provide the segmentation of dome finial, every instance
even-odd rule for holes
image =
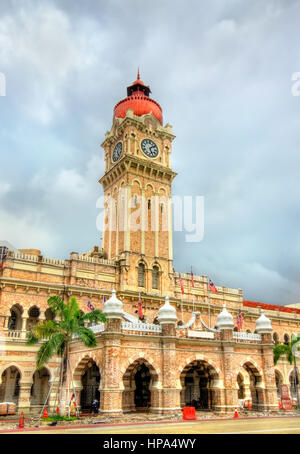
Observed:
[[[140,80],[140,76],[139,67],[138,65],[137,79],[138,80]]]

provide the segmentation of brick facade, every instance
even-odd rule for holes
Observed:
[[[90,351],[75,340],[71,346],[71,366],[73,383],[78,402],[87,406],[93,397],[100,397],[100,411],[104,414],[118,414],[148,408],[151,412],[166,414],[178,413],[184,405],[197,401],[201,407],[231,413],[238,404],[239,395],[252,400],[253,407],[262,410],[277,410],[278,402],[275,373],[279,384],[288,384],[293,367],[281,360],[274,369],[272,352],[275,332],[280,342],[300,331],[300,310],[283,311],[280,307],[267,306],[265,312],[272,322],[273,334],[252,337],[237,338],[232,330],[210,331],[205,327],[214,328],[224,303],[235,321],[240,309],[244,313],[243,332],[254,333],[261,303],[249,304],[243,300],[242,290],[218,287],[218,294],[209,294],[207,276],[194,276],[194,287],[190,274],[181,274],[185,295],[181,295],[179,276],[173,269],[172,224],[168,203],[171,199],[171,185],[176,174],[172,171],[170,158],[174,136],[170,125],[162,126],[151,113],[138,117],[129,109],[124,119],[114,119],[111,130],[106,135],[103,144],[106,167],[105,175],[100,180],[106,196],[112,196],[118,205],[118,195],[121,188],[127,188],[126,197],[144,196],[148,202],[153,195],[166,196],[166,205],[159,208],[158,231],[121,229],[122,222],[129,226],[134,207],[126,206],[121,219],[118,215],[115,230],[106,229],[103,238],[103,250],[95,249],[86,254],[71,253],[68,260],[45,259],[39,250],[9,251],[0,270],[0,400],[14,400],[18,405],[18,409],[33,412],[39,409],[42,403],[38,390],[45,388],[45,382],[53,383],[49,404],[55,405],[59,363],[59,358],[54,358],[41,373],[35,375],[37,347],[26,346],[26,333],[35,322],[49,318],[47,300],[51,295],[76,296],[84,312],[89,300],[98,310],[103,308],[103,297],[110,298],[111,289],[115,289],[126,313],[135,315],[139,292],[142,297],[144,313],[149,324],[155,323],[159,308],[164,304],[164,298],[168,295],[181,323],[162,325],[160,329],[129,328],[119,320],[109,320],[104,329],[97,334],[98,346]],[[151,160],[142,153],[140,144],[144,137],[154,140],[160,150],[158,156]],[[151,202],[140,211],[141,217],[149,228],[151,224]],[[110,157],[118,140],[123,143],[123,152],[115,164]],[[138,286],[138,271],[140,263],[144,265],[144,286]],[[158,286],[154,289],[153,266],[158,266]],[[197,312],[194,323],[187,328],[179,328],[190,320],[193,312]],[[168,230],[163,230],[162,213],[167,214]],[[105,215],[110,223],[110,215],[108,210]]]

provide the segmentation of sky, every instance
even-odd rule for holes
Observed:
[[[178,174],[173,183],[173,195],[205,196],[204,238],[200,243],[186,243],[184,231],[174,233],[174,264],[176,271],[189,272],[192,264],[194,274],[208,275],[216,285],[242,289],[245,299],[283,305],[300,302],[300,185],[300,129],[299,125],[300,97],[292,94],[292,75],[300,71],[300,0],[213,0],[172,0],[144,2],[136,0],[87,0],[83,2],[63,0],[0,0],[0,72],[6,76],[6,96],[0,96],[0,239],[8,241],[18,248],[37,248],[47,257],[67,259],[71,251],[86,252],[101,241],[96,225],[96,200],[104,193],[97,180],[104,174],[104,155],[100,145],[111,126],[114,105],[126,96],[126,86],[134,82],[139,65],[142,80],[151,87],[152,97],[162,105],[165,124],[170,123],[177,138],[173,141],[172,166]]]

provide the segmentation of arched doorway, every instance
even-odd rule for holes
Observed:
[[[147,366],[143,363],[138,366],[134,379],[135,383],[134,400],[136,410],[142,411],[151,407],[151,398],[150,385],[151,377],[150,372]]]
[[[99,368],[96,363],[91,359],[87,364],[87,365],[81,379],[82,388],[80,394],[80,403],[81,411],[87,413],[91,412],[93,402],[96,398],[100,407],[100,391],[99,389],[101,377]]]
[[[47,398],[49,390],[49,386],[50,374],[48,370],[45,367],[40,370],[36,370],[33,376],[33,383],[31,389],[31,395],[30,402],[31,406],[42,406],[45,402]]]
[[[281,387],[283,383],[283,378],[281,374],[278,370],[275,370],[275,379],[276,383],[277,395],[278,399],[281,399]]]
[[[264,390],[262,385],[263,383],[262,377],[260,373],[256,367],[252,363],[248,362],[244,364],[243,368],[248,372],[250,384],[250,391],[252,403],[252,409],[254,410],[261,411],[264,406]]]
[[[218,395],[218,391],[214,386],[214,382],[219,379],[216,371],[208,362],[196,360],[187,365],[183,370],[180,377],[182,386],[181,397],[181,406],[193,406],[197,409],[206,410],[211,410],[216,408],[219,396]]]
[[[2,382],[0,386],[0,402],[12,402],[18,405],[19,396],[20,392],[20,387],[19,383],[21,376],[20,371],[14,366],[9,366],[2,374]]]
[[[130,412],[134,411],[143,412],[150,410],[155,407],[158,400],[158,391],[156,387],[158,381],[158,377],[156,372],[152,365],[150,365],[148,361],[142,358],[135,361],[128,367],[123,377],[123,381],[124,389],[122,399],[122,406],[123,412]]]
[[[241,400],[245,399],[245,389],[244,378],[240,372],[237,377],[238,391],[238,399]]]
[[[297,401],[297,389],[299,393],[299,374],[298,367],[296,372],[296,374],[294,368],[291,372],[289,376],[290,388],[290,394],[291,398],[293,401]]]

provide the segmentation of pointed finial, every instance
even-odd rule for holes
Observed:
[[[140,75],[139,68],[138,66],[137,80],[140,80]]]

